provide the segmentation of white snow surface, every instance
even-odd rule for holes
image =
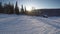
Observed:
[[[21,15],[12,15],[4,14],[0,14],[0,34],[60,34],[60,17],[52,17],[46,18],[34,16]]]

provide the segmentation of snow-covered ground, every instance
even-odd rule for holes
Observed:
[[[60,17],[52,17],[46,18],[34,16],[21,15],[10,15],[4,14],[0,14],[0,34],[60,34]]]

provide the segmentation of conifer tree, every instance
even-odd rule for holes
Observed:
[[[8,14],[9,9],[8,6],[9,8],[8,4],[4,4],[4,13]]]
[[[14,10],[14,5],[10,4],[10,1],[9,4],[5,4],[4,7],[4,13],[11,14],[13,14]]]
[[[3,13],[3,9],[2,2],[0,2],[0,13]]]
[[[27,14],[27,11],[25,6],[25,12],[23,13]]]
[[[10,5],[9,10],[11,11],[8,13],[13,14],[14,12],[14,5],[12,5],[14,4]]]
[[[24,14],[23,4],[22,6],[21,4],[21,13]]]
[[[16,2],[15,9],[15,13],[18,14],[19,14],[19,9],[17,4],[17,0]]]

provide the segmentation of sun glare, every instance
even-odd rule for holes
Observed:
[[[28,6],[26,6],[26,10],[29,11],[33,10],[32,9],[32,7]]]

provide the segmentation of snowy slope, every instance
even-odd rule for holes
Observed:
[[[10,15],[4,14],[0,14],[0,34],[60,34],[60,20],[59,22],[60,18],[55,17],[57,18],[55,19],[56,18],[52,19],[51,18],[53,17],[49,18],[45,18],[32,16],[22,15]]]

